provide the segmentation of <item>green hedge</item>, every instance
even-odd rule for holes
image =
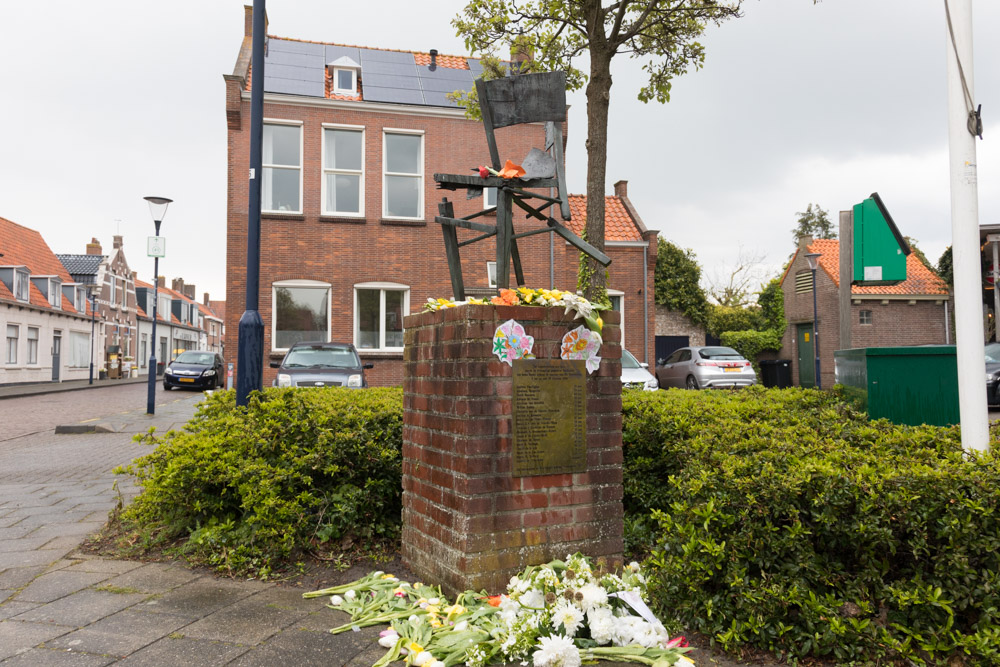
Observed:
[[[325,388],[304,390],[274,388],[252,396],[247,408],[236,409],[233,392],[215,392],[207,398],[185,430],[137,437],[158,448],[116,472],[135,474],[143,492],[121,514],[121,527],[141,549],[179,543],[191,558],[227,571],[267,577],[275,566],[295,557],[300,550],[317,547],[347,535],[366,538],[393,537],[398,533],[401,509],[402,392],[400,388],[356,390]]]
[[[826,656],[838,661],[896,659],[942,663],[954,655],[965,655],[978,664],[1000,664],[1000,467],[993,454],[964,455],[957,428],[896,426],[884,421],[870,422],[831,394],[807,390],[766,390],[758,387],[738,392],[629,392],[624,395],[625,501],[632,539],[652,536],[651,589],[663,613],[717,639],[727,650],[748,645],[795,657]],[[652,509],[655,525],[641,519]]]

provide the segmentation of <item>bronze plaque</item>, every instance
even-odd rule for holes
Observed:
[[[541,359],[513,360],[513,397],[512,406],[513,430],[511,464],[513,476],[527,476],[562,473],[585,472],[587,467],[586,410],[587,395],[585,362],[581,360]]]

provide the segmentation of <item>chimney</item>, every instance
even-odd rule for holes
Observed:
[[[137,279],[137,271],[133,270],[132,272],[131,270],[131,278],[133,282]]]
[[[123,244],[123,237],[120,235],[113,235],[113,249],[120,249]]]
[[[807,235],[799,238],[799,243],[798,245],[799,249],[808,252],[808,246],[812,244],[814,240],[811,235]]]
[[[511,65],[511,71],[515,73],[519,73],[523,63],[533,61],[533,52],[530,46],[515,42],[511,47],[510,53]]]
[[[429,69],[433,71],[437,68],[436,62],[436,58],[438,54],[438,49],[430,49],[429,53],[430,57],[430,62]]]
[[[627,188],[628,180],[620,180],[614,184],[614,192],[615,196],[620,197],[627,197]]]
[[[252,38],[253,16],[253,5],[244,5],[245,13],[245,38]],[[266,33],[268,26],[268,20],[266,10],[264,17],[265,33]]]
[[[96,238],[92,238],[92,241],[86,245],[86,255],[103,255],[102,247],[99,242]]]
[[[165,281],[165,276],[158,276],[157,279],[157,284],[159,288],[161,288],[165,289],[166,282]]]
[[[194,284],[190,284],[188,285],[184,285],[182,292],[183,294],[193,301],[196,300],[196,288]]]
[[[210,302],[209,293],[205,291],[203,298],[203,305],[207,307],[210,307]]]
[[[176,278],[172,280],[171,289],[177,292],[184,293],[184,282],[183,278]]]

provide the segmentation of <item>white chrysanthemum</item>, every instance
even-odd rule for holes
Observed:
[[[432,662],[434,659],[433,655],[427,651],[420,651],[414,658],[412,662],[416,667],[420,667],[425,664]]]
[[[538,644],[538,649],[532,656],[534,667],[579,667],[581,663],[580,653],[570,638],[558,635],[541,638]]]
[[[330,599],[330,605],[337,607],[341,606],[344,602],[344,600],[341,596],[337,595],[333,595]]]
[[[607,605],[608,601],[607,593],[604,588],[597,584],[593,583],[588,583],[578,589],[584,599],[579,604],[586,613],[596,608]]]
[[[612,642],[617,646],[627,646],[637,642],[636,636],[646,630],[642,627],[649,624],[639,617],[628,615],[619,618],[612,628]]]
[[[558,602],[552,612],[551,622],[554,627],[563,626],[567,636],[571,638],[575,636],[577,632],[583,624],[584,616],[583,612],[574,605],[563,599]]]
[[[344,598],[348,600],[352,600],[356,598],[356,591],[352,589],[349,590],[344,593]]]
[[[545,600],[543,592],[534,588],[527,591],[520,597],[519,601],[522,606],[537,609],[543,608],[545,605]]]
[[[508,626],[512,624],[517,617],[520,606],[518,602],[509,597],[503,597],[499,606],[499,617]]]
[[[609,607],[598,607],[590,611],[587,615],[591,638],[600,645],[605,645],[612,642],[615,619]]]

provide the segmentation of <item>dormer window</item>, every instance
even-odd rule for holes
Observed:
[[[30,290],[29,274],[25,271],[15,271],[14,282],[14,295],[17,300],[26,302],[29,300]]]
[[[86,289],[78,286],[75,290],[74,307],[79,313],[86,313],[86,300],[87,296]]]
[[[344,56],[329,64],[332,81],[332,91],[335,94],[346,95],[357,95],[357,79],[360,65],[348,57]]]
[[[48,300],[51,306],[60,310],[62,306],[61,302],[62,298],[61,280],[57,278],[49,278],[48,295]]]

